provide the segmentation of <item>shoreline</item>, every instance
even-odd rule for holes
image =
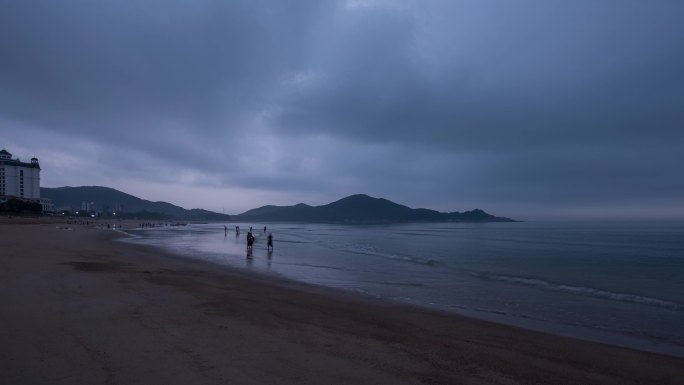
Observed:
[[[208,263],[170,253],[155,247],[115,240],[126,235],[75,224],[72,230],[58,229],[59,221],[47,224],[15,225],[0,221],[0,296],[3,313],[0,325],[5,348],[0,355],[0,375],[12,383],[331,383],[393,383],[397,384],[440,383],[525,383],[610,384],[647,383],[675,384],[684,382],[684,359],[568,338],[436,311],[358,296],[338,290],[228,269],[212,269]]]
[[[399,306],[407,306],[434,312],[452,314],[500,324],[512,326],[534,331],[609,345],[684,358],[684,346],[673,343],[641,337],[637,334],[621,333],[565,323],[554,323],[541,319],[529,317],[518,317],[502,312],[474,307],[458,306],[439,306],[430,302],[423,302],[395,299],[377,294],[372,294],[363,290],[355,290],[340,286],[322,284],[308,281],[300,276],[296,276],[260,269],[256,270],[252,268],[251,263],[244,265],[208,258],[201,251],[180,250],[176,248],[167,247],[159,240],[148,242],[136,232],[121,231],[124,236],[120,241],[133,244],[148,245],[157,248],[165,253],[170,253],[178,257],[201,263],[205,263],[220,269],[230,269],[239,274],[255,275],[272,284],[276,284],[275,280],[282,280],[286,282],[292,282],[332,291],[330,295],[342,294],[356,296],[368,300]],[[246,261],[244,252],[237,253],[233,250],[222,250],[220,255],[241,261]]]

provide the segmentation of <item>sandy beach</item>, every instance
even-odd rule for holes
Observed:
[[[347,293],[249,273],[174,256],[152,247],[118,242],[121,233],[86,225],[14,218],[0,220],[0,342],[0,382],[4,384],[508,384],[684,384],[684,359],[555,336],[453,315],[374,300]]]

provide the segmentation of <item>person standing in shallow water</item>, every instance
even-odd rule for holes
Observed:
[[[254,237],[250,231],[247,235],[247,248],[248,250],[252,250],[253,245],[254,241]]]
[[[267,243],[267,250],[273,250],[273,237],[272,233],[270,233],[268,234]]]

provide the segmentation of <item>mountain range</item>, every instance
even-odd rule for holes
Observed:
[[[462,212],[452,212],[444,213],[433,210],[421,208],[415,209],[381,198],[376,198],[363,194],[356,194],[325,205],[317,206],[310,206],[302,203],[291,206],[276,206],[270,205],[250,210],[244,213],[232,216],[230,220],[253,222],[284,221],[309,222],[336,222],[361,223],[427,221],[495,222],[513,222],[511,218],[497,217],[478,209]]]
[[[142,199],[111,188],[99,186],[41,188],[41,196],[52,199],[56,210],[68,209],[75,212],[81,209],[84,204],[92,211],[107,213],[118,211],[118,215],[122,217],[219,221],[268,222],[286,221],[293,222],[333,222],[356,223],[378,223],[424,221],[498,222],[509,222],[514,220],[507,218],[494,216],[479,209],[469,211],[444,213],[424,208],[413,209],[382,198],[376,198],[361,194],[353,195],[325,205],[313,206],[302,203],[290,206],[280,206],[268,205],[250,210],[238,215],[228,215],[200,209],[188,209],[165,202],[154,202]]]
[[[52,199],[55,209],[59,211],[66,210],[73,212],[82,210],[85,202],[88,211],[97,211],[103,213],[110,213],[118,211],[117,215],[121,217],[129,217],[153,219],[172,219],[195,220],[214,221],[229,220],[231,216],[201,209],[188,209],[161,201],[154,202],[136,197],[109,187],[95,186],[70,187],[51,188],[41,187],[41,197]]]

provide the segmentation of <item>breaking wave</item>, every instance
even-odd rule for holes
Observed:
[[[328,246],[334,249],[353,253],[357,254],[368,255],[393,260],[412,263],[433,266],[438,262],[429,258],[414,256],[400,255],[378,251],[374,246],[366,244],[331,244]]]
[[[684,305],[673,301],[627,293],[618,293],[600,289],[556,283],[539,279],[502,275],[487,273],[470,273],[477,278],[519,285],[523,285],[540,289],[602,299],[639,304],[669,309],[679,311],[684,311]]]

